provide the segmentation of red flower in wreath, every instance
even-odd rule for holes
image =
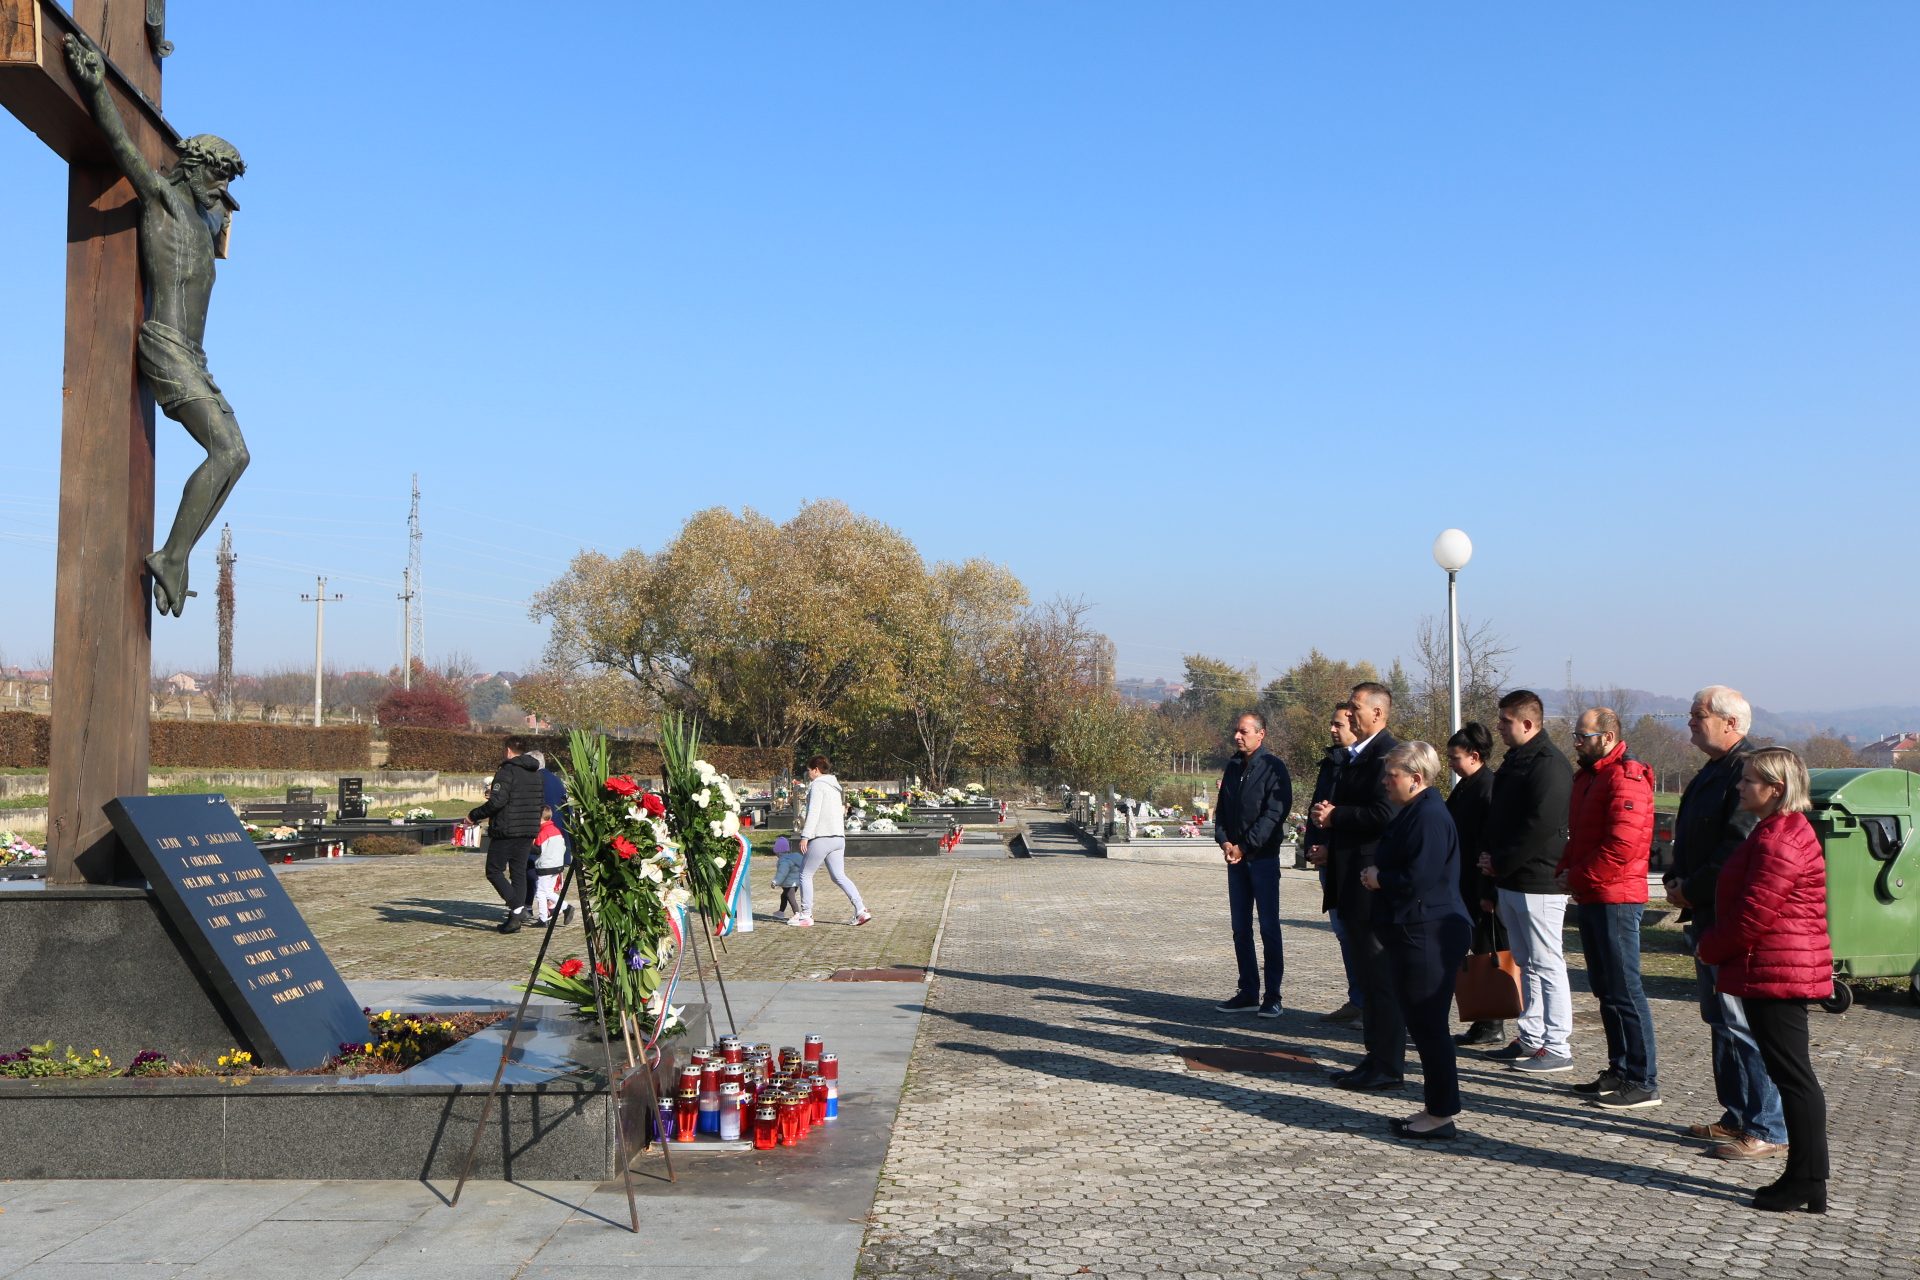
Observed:
[[[623,836],[616,836],[612,842],[614,848],[619,857],[623,859],[632,859],[638,852],[638,848]]]
[[[583,961],[577,958],[569,958],[559,966],[558,971],[561,976],[567,978],[574,977],[584,970],[585,965]]]
[[[605,785],[607,789],[625,797],[634,795],[640,791],[638,784],[634,782],[632,778],[621,775],[608,778]]]
[[[649,815],[656,817],[662,816],[665,812],[666,806],[661,797],[655,794],[647,793],[642,800],[642,806]]]
[[[604,962],[596,962],[595,967],[596,973],[601,976],[610,976],[610,970]]]

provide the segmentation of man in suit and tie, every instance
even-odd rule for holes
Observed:
[[[1349,762],[1338,772],[1331,797],[1312,806],[1310,821],[1326,838],[1324,852],[1316,850],[1316,858],[1331,869],[1325,894],[1325,908],[1335,912],[1343,925],[1362,989],[1361,1017],[1366,1055],[1356,1068],[1332,1076],[1335,1084],[1354,1090],[1389,1090],[1403,1085],[1407,1030],[1393,989],[1390,963],[1372,925],[1371,893],[1362,881],[1361,871],[1372,864],[1372,849],[1396,812],[1385,790],[1384,756],[1399,743],[1388,729],[1392,706],[1391,690],[1372,680],[1355,686],[1350,696],[1355,743],[1349,750]]]

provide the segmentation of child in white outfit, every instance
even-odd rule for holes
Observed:
[[[552,911],[558,904],[559,883],[566,859],[566,839],[554,822],[551,807],[542,807],[542,825],[535,840],[534,894],[531,906],[532,918],[537,923],[544,924],[550,919]]]

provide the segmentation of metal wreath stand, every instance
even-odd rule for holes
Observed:
[[[659,1115],[654,1070],[661,1058],[657,1028],[653,1040],[642,1040],[631,1020],[622,1014],[620,1026],[627,1067],[625,1074],[616,1070],[604,999],[591,906],[583,886],[579,899],[595,999],[595,1014],[607,1060],[607,1085],[612,1135],[619,1158],[632,1231],[638,1234],[639,1220],[632,1180],[626,1128],[619,1101],[625,1081],[638,1071],[643,1081],[644,1100],[650,1124]],[[491,1112],[537,980],[579,863],[568,863],[519,1005],[509,1029],[483,1109],[448,1208],[457,1207],[490,1120]],[[703,905],[699,910],[702,932],[707,932],[708,959],[712,964],[732,1035],[738,1033],[718,959],[712,943],[711,922]],[[676,950],[674,975],[662,990],[670,994],[677,980],[683,952],[692,950],[704,1001],[711,1003],[698,944],[689,938],[685,946]],[[667,1139],[657,1134],[669,1181],[676,1181]],[[663,999],[663,1019],[668,1002]],[[688,934],[696,933],[689,922]]]

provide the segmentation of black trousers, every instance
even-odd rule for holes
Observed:
[[[492,837],[486,857],[486,877],[510,910],[521,910],[527,904],[528,871],[533,845],[532,837]]]
[[[1828,1180],[1829,1160],[1826,1099],[1810,1060],[1807,1000],[1743,997],[1742,1003],[1752,1035],[1757,1043],[1768,1075],[1779,1091],[1786,1124],[1789,1148],[1783,1180],[1792,1182]]]
[[[1394,962],[1372,924],[1370,912],[1365,916],[1343,912],[1341,918],[1348,934],[1348,945],[1363,995],[1362,1008],[1362,1030],[1367,1062],[1380,1075],[1397,1078],[1404,1075],[1407,1025],[1395,991]]]
[[[1453,997],[1457,970],[1468,949],[1471,924],[1461,917],[1412,924],[1380,926],[1376,931],[1391,964],[1396,1000],[1422,1063],[1426,1113],[1439,1117],[1451,1117],[1461,1110],[1455,1047],[1451,1034]]]

